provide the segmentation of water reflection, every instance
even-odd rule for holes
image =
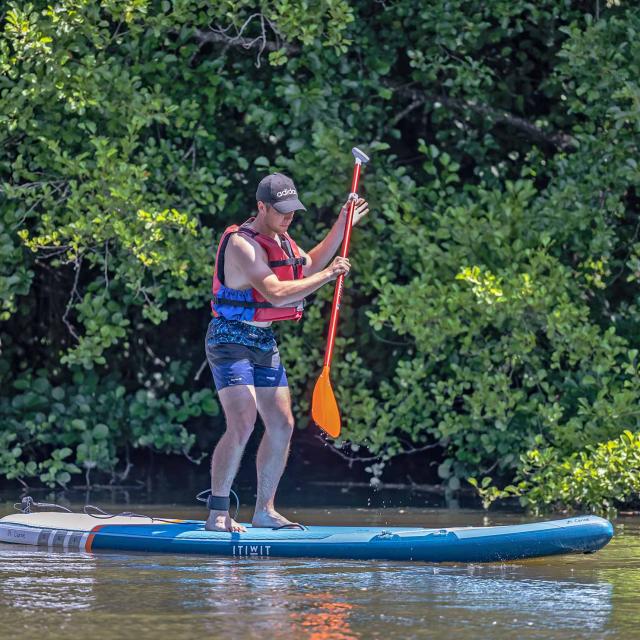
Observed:
[[[68,611],[94,608],[95,596],[93,592],[95,581],[95,563],[91,555],[75,553],[53,553],[8,545],[0,545],[0,601],[3,605],[29,610]]]
[[[337,601],[335,596],[331,592],[308,595],[308,606],[304,612],[290,614],[291,618],[298,627],[298,633],[312,640],[352,640],[360,637],[350,628],[350,616],[355,608],[353,604]]]

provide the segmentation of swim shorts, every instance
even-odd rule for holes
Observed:
[[[205,344],[207,358],[217,391],[230,386],[247,385],[258,387],[275,387],[288,386],[286,374],[272,329],[268,327],[256,327],[241,321],[227,320],[221,317],[211,319],[207,332]]]

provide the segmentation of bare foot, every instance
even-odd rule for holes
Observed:
[[[293,523],[277,512],[273,510],[263,510],[255,512],[252,521],[252,525],[255,527],[264,527],[273,528],[280,527],[284,525],[289,525]]]
[[[228,511],[221,511],[211,510],[208,518],[205,524],[205,529],[209,531],[228,532],[246,532],[246,528],[233,520],[230,516]]]

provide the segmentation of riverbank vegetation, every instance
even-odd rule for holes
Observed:
[[[362,0],[204,2],[199,0],[63,0],[52,2],[7,2],[0,11],[0,341],[0,475],[29,484],[65,485],[100,475],[121,482],[131,472],[131,450],[147,449],[201,459],[223,422],[203,358],[210,278],[216,242],[224,227],[251,215],[256,182],[268,171],[280,170],[293,176],[309,212],[299,216],[291,233],[307,249],[320,239],[336,216],[348,186],[352,145],[361,145],[372,157],[361,186],[373,214],[353,235],[352,261],[332,375],[345,425],[341,456],[377,458],[368,468],[374,483],[384,479],[385,465],[405,451],[437,465],[439,479],[454,493],[472,476],[486,499],[516,493],[531,508],[573,507],[600,510],[636,499],[640,421],[640,225],[638,196],[640,124],[640,9],[624,0],[578,2]],[[320,367],[331,293],[328,286],[311,300],[303,323],[279,328],[299,425],[308,426],[310,392]]]

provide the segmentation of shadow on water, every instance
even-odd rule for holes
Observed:
[[[287,637],[317,640],[348,640],[358,638],[463,638],[635,638],[640,616],[637,605],[640,585],[640,519],[627,517],[616,522],[616,538],[595,555],[555,557],[520,563],[477,565],[432,565],[416,563],[254,558],[250,559],[122,553],[63,553],[0,544],[0,625],[3,637],[40,638],[155,638],[160,634],[244,638]],[[487,516],[476,510],[448,510],[404,505],[391,508],[345,508],[330,494],[316,490],[324,506],[309,507],[307,496],[297,504],[287,499],[285,513],[307,523],[449,526],[516,523],[531,520],[521,514],[500,512]],[[125,510],[172,517],[202,518],[202,509],[167,500],[164,504],[149,504],[144,496],[130,496],[127,502],[111,502],[96,494],[90,499],[114,512]],[[240,512],[243,520],[251,517],[249,498]],[[10,504],[0,505],[2,515],[10,512]],[[85,499],[73,497],[72,506],[83,504]]]

